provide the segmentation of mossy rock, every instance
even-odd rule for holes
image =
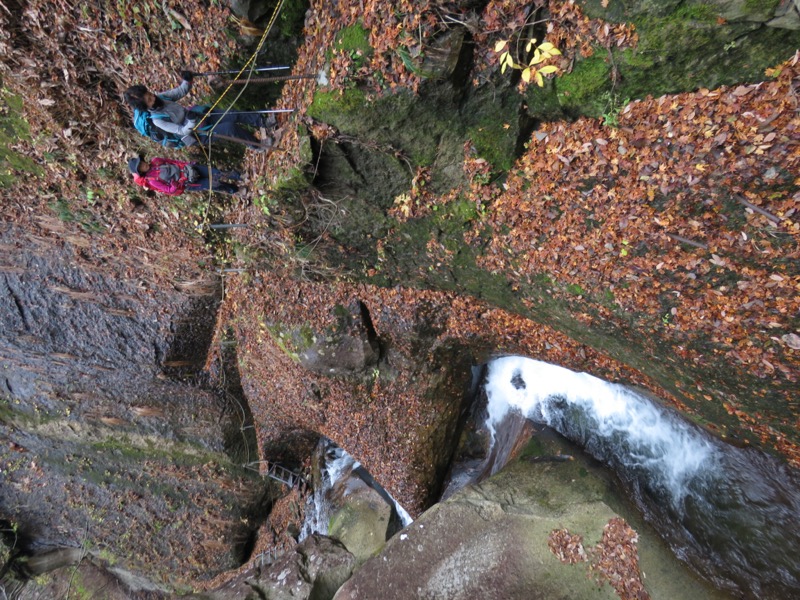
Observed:
[[[621,50],[597,47],[591,57],[577,60],[571,72],[560,75],[554,82],[560,107],[570,115],[599,117],[615,107],[608,99],[639,98],[691,91],[701,87],[711,88],[763,80],[765,70],[791,57],[797,47],[797,31],[764,27],[761,23],[771,17],[775,10],[774,2],[688,2],[643,0],[622,2],[611,1],[606,8],[599,0],[583,0],[582,5],[589,16],[615,22],[633,23],[639,38],[638,47]],[[546,96],[529,92],[531,106]],[[734,21],[727,21],[730,16],[739,17]]]

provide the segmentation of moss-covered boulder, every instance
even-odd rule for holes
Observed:
[[[744,0],[717,0],[709,2],[652,2],[648,0],[611,1],[585,0],[580,3],[588,16],[606,21],[633,24],[639,41],[634,49],[598,48],[591,57],[578,59],[571,70],[555,80],[559,101],[567,113],[599,117],[616,109],[624,100],[679,92],[763,80],[764,70],[789,58],[797,48],[800,16],[779,7],[779,1],[755,2]]]

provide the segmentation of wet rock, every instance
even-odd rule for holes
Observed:
[[[299,360],[305,367],[317,373],[329,375],[342,375],[362,372],[378,363],[380,356],[380,346],[366,307],[360,302],[356,302],[346,309],[342,308],[340,312],[337,326],[305,351],[299,354]]]
[[[264,0],[230,0],[229,5],[233,13],[239,17],[247,19],[252,22],[254,22],[263,17],[273,10],[272,6]]]
[[[540,598],[545,599],[617,598],[610,586],[600,587],[576,567],[562,563],[548,547],[548,537],[552,531],[565,527],[582,536],[588,545],[600,540],[604,525],[616,515],[602,500],[602,487],[559,477],[542,479],[551,469],[550,465],[532,465],[517,463],[514,467],[483,483],[463,491],[426,512],[417,521],[390,540],[381,554],[365,563],[335,596],[336,600],[432,598],[453,600],[478,598],[504,600]]]
[[[390,526],[393,508],[378,492],[370,487],[358,477],[352,476],[341,481],[338,489],[334,486],[333,493],[340,496],[341,507],[333,514],[328,530],[328,534],[342,542],[355,557],[357,565],[361,565],[368,559],[378,554],[385,544],[390,532]]]
[[[23,230],[11,226],[0,232],[0,242],[14,247],[20,239],[26,243],[0,277],[0,472],[2,476],[0,515],[3,531],[15,532],[8,542],[23,561],[55,547],[102,549],[121,568],[160,581],[163,575],[181,583],[237,567],[251,527],[243,522],[247,507],[263,486],[258,478],[230,461],[219,416],[225,411],[223,400],[206,389],[171,378],[169,363],[202,363],[206,355],[216,305],[215,286],[207,293],[175,289],[170,282],[142,284],[133,269],[121,278],[113,269],[77,262],[71,249],[42,238],[32,241]]]
[[[355,559],[340,542],[324,536],[312,535],[296,546],[294,552],[284,555],[270,565],[263,567],[257,566],[250,569],[222,587],[207,595],[208,599],[219,600],[246,599],[267,597],[273,600],[330,600],[344,581],[348,579],[352,573],[355,565]]]

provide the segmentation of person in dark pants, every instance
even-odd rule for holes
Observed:
[[[166,158],[156,157],[149,161],[142,157],[134,157],[128,160],[128,166],[135,183],[145,188],[169,195],[177,196],[187,192],[211,190],[217,192],[240,195],[246,194],[246,189],[223,179],[241,180],[237,171],[223,172],[218,169],[194,162],[180,161]]]
[[[274,117],[252,113],[244,114],[215,109],[206,114],[202,106],[187,109],[177,102],[191,91],[193,75],[191,71],[183,71],[181,85],[170,90],[155,94],[143,85],[133,85],[124,92],[125,101],[133,108],[153,114],[152,123],[161,130],[180,137],[185,147],[199,142],[206,143],[209,137],[202,131],[195,131],[195,127],[200,124],[203,130],[213,127],[212,138],[214,133],[238,139],[253,149],[261,150],[271,145],[270,138],[260,141],[241,125],[247,125],[256,128],[268,128],[274,124]]]

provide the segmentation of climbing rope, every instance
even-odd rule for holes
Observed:
[[[268,24],[263,33],[255,50],[219,97],[198,122],[195,128],[195,138],[201,143],[199,135],[196,131],[211,113],[227,95],[234,86],[238,84],[242,86],[238,93],[217,121],[206,134],[208,142],[208,152],[205,148],[204,144],[200,143],[208,165],[209,175],[209,182],[208,199],[203,214],[202,221],[196,225],[197,230],[201,232],[205,229],[208,219],[208,215],[213,195],[212,189],[213,177],[211,169],[212,141],[212,135],[220,119],[229,113],[244,92],[251,81],[256,68],[255,61],[265,43],[267,37],[272,28],[283,5],[285,0],[280,0],[276,6]],[[239,80],[247,70],[247,78],[243,84]]]

